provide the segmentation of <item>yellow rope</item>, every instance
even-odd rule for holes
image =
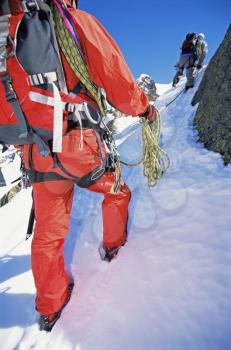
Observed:
[[[160,134],[160,114],[157,110],[157,117],[155,121],[151,123],[144,118],[140,118],[140,122],[142,126],[142,151],[143,153],[142,158],[138,163],[130,164],[120,160],[120,163],[130,167],[133,167],[143,163],[143,173],[146,178],[147,176],[148,186],[152,188],[168,169],[170,166],[170,159],[165,151],[159,146]]]
[[[84,61],[79,51],[79,49],[74,40],[72,36],[68,31],[64,23],[61,15],[55,5],[53,3],[52,7],[54,23],[55,23],[55,31],[58,42],[63,53],[70,66],[80,81],[92,95],[97,103],[102,115],[105,115],[106,107],[103,95],[102,96],[101,90],[91,79],[87,66]]]
[[[140,118],[140,122],[142,126],[142,135],[143,155],[141,160],[137,163],[131,164],[124,162],[119,159],[119,154],[111,133],[107,127],[107,130],[111,137],[111,142],[113,142],[113,146],[117,161],[117,166],[121,163],[127,166],[136,166],[143,163],[143,168],[144,176],[147,177],[149,187],[154,186],[159,178],[160,179],[169,167],[170,165],[170,160],[166,152],[161,149],[159,145],[160,133],[160,115],[157,110],[157,118],[152,124],[144,118]],[[100,89],[91,79],[87,66],[85,63],[73,38],[66,28],[61,15],[54,4],[52,7],[55,26],[55,30],[60,47],[70,66],[82,83],[92,95],[95,99],[103,116],[106,116],[106,105]]]

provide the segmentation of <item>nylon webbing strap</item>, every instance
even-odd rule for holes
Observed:
[[[65,180],[66,179],[62,176],[56,173],[52,172],[40,172],[33,170],[27,170],[27,172],[29,179],[31,183],[37,183],[51,181]]]
[[[85,188],[89,187],[94,184],[102,177],[106,170],[106,165],[107,161],[106,157],[102,164],[98,166],[89,173],[81,177],[78,177],[70,173],[63,165],[59,159],[57,153],[56,156],[57,165],[62,171],[62,172],[68,176],[68,178],[72,178],[76,184],[80,187]]]
[[[97,103],[100,110],[103,115],[105,114],[105,108],[102,101],[102,97],[101,92],[99,87],[97,87],[91,79],[87,67],[82,58],[78,48],[73,38],[67,29],[64,23],[61,15],[59,11],[54,4],[52,7],[53,17],[55,24],[55,30],[58,41],[62,51],[70,66],[75,73],[78,78],[91,94],[94,98]]]
[[[23,138],[28,136],[28,130],[26,121],[19,102],[12,86],[12,84],[10,76],[6,73],[0,76],[2,84],[3,84],[5,92],[6,99],[11,105],[19,124],[19,129],[20,131],[19,138]]]
[[[49,19],[50,28],[52,32],[52,39],[54,47],[59,59],[59,64],[57,70],[59,86],[61,91],[65,93],[67,93],[67,89],[65,76],[64,71],[62,65],[59,49],[56,37],[56,34],[54,29],[54,25],[51,12],[51,7],[47,5],[47,4],[40,0],[38,0],[39,6],[41,9],[47,12],[49,12],[49,16],[48,21]]]
[[[89,173],[84,176],[79,178],[79,177],[74,176],[67,171],[58,160],[58,165],[59,167],[68,177],[63,176],[59,174],[52,172],[40,172],[33,170],[27,170],[27,174],[31,183],[41,183],[41,182],[65,180],[71,177],[73,180],[79,187],[86,188],[96,183],[99,178],[105,173],[105,163],[101,166],[98,167],[94,169]]]
[[[31,101],[36,102],[54,107],[55,103],[55,101],[54,97],[46,96],[37,92],[31,91],[29,93],[29,97]],[[76,110],[75,104],[64,102],[62,102],[62,109],[72,113]]]
[[[55,82],[58,81],[58,77],[56,72],[49,72],[47,73],[40,73],[31,75],[30,74],[28,78],[31,85],[34,86],[40,85],[43,84],[47,84],[49,79]]]

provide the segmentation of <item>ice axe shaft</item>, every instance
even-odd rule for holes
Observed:
[[[26,240],[28,240],[32,234],[33,232],[35,217],[34,205],[32,205],[32,206],[29,219],[27,231],[26,236]]]

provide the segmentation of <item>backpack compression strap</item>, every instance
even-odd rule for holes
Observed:
[[[11,105],[19,125],[19,138],[26,138],[30,135],[38,146],[41,154],[45,156],[49,153],[43,141],[33,130],[28,124],[22,110],[16,94],[13,88],[11,78],[8,73],[6,61],[9,55],[15,55],[15,49],[14,44],[9,35],[9,25],[10,11],[14,5],[14,14],[17,8],[19,13],[22,12],[28,13],[31,11],[36,11],[43,10],[46,12],[50,12],[50,8],[41,0],[29,0],[12,2],[12,0],[0,0],[1,9],[4,15],[0,17],[0,32],[1,36],[0,45],[0,79],[4,87],[6,99]],[[54,117],[53,140],[53,152],[61,152],[62,148],[63,119],[62,102],[59,90],[56,85],[57,77],[61,91],[67,92],[64,74],[62,68],[60,56],[59,58],[60,64],[54,79],[50,74],[46,74],[46,82],[51,84],[54,96]],[[52,19],[50,22],[50,27],[53,37],[53,46],[54,44],[58,57],[59,55],[59,51],[55,36]],[[34,75],[29,76],[29,80],[32,81],[34,86],[36,80],[41,83],[40,81],[42,77],[40,73],[35,77]],[[9,41],[12,47],[12,52],[9,54],[6,49],[9,45]]]

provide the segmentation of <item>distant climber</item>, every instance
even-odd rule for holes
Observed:
[[[187,80],[185,88],[186,91],[190,88],[194,87],[194,83],[197,71],[196,66],[199,57],[198,52],[197,41],[197,37],[196,33],[188,33],[182,45],[181,50],[181,55],[179,60],[177,64],[176,65],[177,71],[174,77],[172,86],[175,87],[178,83],[180,79],[181,76],[183,76],[184,69],[186,69],[186,74]]]
[[[203,63],[205,59],[206,55],[208,51],[208,45],[206,41],[205,42],[205,37],[204,33],[201,33],[197,35],[197,40],[196,44],[198,57],[196,64],[197,63],[196,69],[197,67],[198,71],[200,69],[203,67]]]

